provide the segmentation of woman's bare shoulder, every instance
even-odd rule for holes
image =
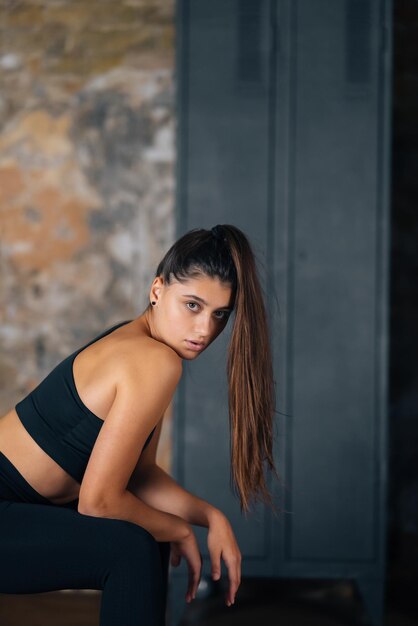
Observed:
[[[115,359],[120,366],[131,371],[142,371],[146,369],[162,368],[171,370],[174,374],[176,373],[180,374],[182,370],[182,360],[175,350],[166,344],[151,337],[144,334],[133,336],[127,336],[120,344],[115,352]]]

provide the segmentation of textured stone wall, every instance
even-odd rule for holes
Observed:
[[[0,260],[0,415],[9,410],[51,370],[60,360],[111,324],[140,315],[147,302],[148,289],[158,262],[174,238],[174,0],[0,0],[0,219],[1,237]],[[162,436],[162,464],[169,465],[169,418]]]

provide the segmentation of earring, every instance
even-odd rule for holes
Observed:
[[[153,306],[157,303],[155,301],[151,301],[151,303]]]

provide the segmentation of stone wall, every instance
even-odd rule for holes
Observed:
[[[140,315],[148,300],[148,289],[158,262],[174,239],[174,0],[2,0],[0,11],[0,303],[0,415],[9,410],[63,358],[110,325]],[[161,440],[160,463],[169,467],[170,409]]]

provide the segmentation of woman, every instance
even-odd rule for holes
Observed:
[[[206,526],[213,579],[220,579],[222,557],[228,569],[229,584],[225,599],[227,606],[233,604],[240,582],[241,554],[229,521],[219,509],[183,489],[155,463],[163,416],[181,376],[183,359],[195,360],[223,331],[232,312],[235,316],[228,356],[228,369],[232,475],[240,498],[241,510],[248,511],[250,498],[259,498],[275,508],[263,475],[264,461],[275,472],[272,453],[272,433],[274,406],[274,382],[265,308],[252,249],[244,233],[233,225],[218,225],[210,230],[194,229],[182,236],[168,251],[158,266],[149,294],[151,302],[138,318],[116,324],[62,361],[32,392],[0,419],[0,593],[31,593],[72,588],[102,589],[100,626],[164,625],[168,560],[176,567],[184,557],[189,574],[186,602],[194,599],[201,574],[202,559],[191,525]]]

